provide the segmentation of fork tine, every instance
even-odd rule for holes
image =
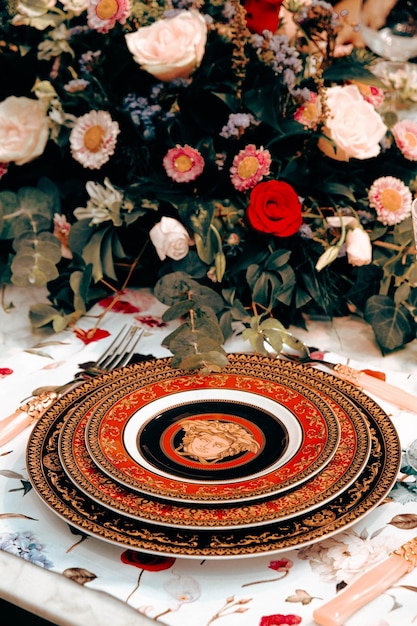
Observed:
[[[143,334],[143,329],[141,329],[137,326],[131,326],[126,333],[124,326],[115,339],[105,352],[96,363],[95,368],[102,370],[110,370],[127,364],[134,353],[134,351],[139,341]]]

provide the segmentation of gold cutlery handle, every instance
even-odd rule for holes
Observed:
[[[0,421],[0,447],[4,445],[19,434],[26,428],[38,420],[59,396],[55,391],[48,391],[32,398],[28,401],[20,406],[16,411],[4,419]]]
[[[350,367],[342,364],[336,364],[333,370],[337,376],[364,390],[374,394],[380,398],[397,406],[401,409],[417,412],[417,397],[405,391],[400,388],[359,370]]]

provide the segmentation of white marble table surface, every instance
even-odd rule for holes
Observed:
[[[0,596],[59,625],[66,626],[140,626],[153,623],[154,611],[128,604],[116,593],[104,593],[99,583],[80,586],[61,575],[58,570],[39,567],[0,549]],[[344,318],[326,322],[309,322],[307,331],[292,328],[294,333],[309,344],[339,355],[354,366],[386,372],[388,381],[401,386],[417,396],[417,341],[395,354],[382,357],[374,341],[371,329],[360,318]],[[314,626],[311,611],[335,593],[335,581],[325,580],[316,570],[313,574],[308,562],[297,563],[301,578],[281,587],[264,585],[251,589],[254,609],[238,611],[221,617],[222,626],[257,626],[262,623],[260,618],[273,612],[273,598],[280,596],[282,602],[298,586],[309,580],[309,592],[320,599],[311,601],[307,606],[287,603],[274,612],[300,615],[304,626]],[[8,287],[3,295],[3,307],[13,306],[8,313],[4,308],[0,309],[0,368],[23,362],[22,351],[46,340],[49,336],[44,332],[32,333],[27,315],[28,306],[36,302],[45,302],[45,293],[41,290],[31,291]],[[218,586],[222,586],[222,575],[227,581],[234,576],[248,576],[252,569],[258,575],[258,556],[254,559],[229,560],[218,566],[208,565],[205,581],[206,585],[196,601],[181,606],[177,613],[172,609],[157,621],[172,626],[194,624],[196,616],[202,614],[197,623],[212,624],[213,610],[208,608],[205,616],[204,611],[213,601],[210,595],[216,588],[214,577],[218,578]],[[347,626],[411,626],[417,619],[417,594],[399,588],[396,594],[386,594],[348,620]],[[364,537],[365,531],[375,544],[383,526],[387,536],[372,548],[381,552],[381,557],[390,552],[390,544],[399,545],[416,534],[415,530],[386,530],[392,516],[405,512],[417,520],[417,498],[415,502],[395,503],[375,511],[352,528]],[[37,379],[40,355],[24,353],[25,372],[21,372],[20,385],[21,397],[17,398],[4,384],[1,388],[0,420],[13,411],[19,402],[29,395]],[[74,372],[81,355],[85,362],[94,349],[86,346],[77,354],[69,354],[67,345],[55,350],[53,357],[61,366],[47,374],[58,384],[65,382]],[[382,406],[392,417],[404,448],[417,434],[417,414],[398,410],[395,406],[381,402]],[[14,521],[1,522],[4,509],[1,503],[4,493],[12,486],[5,475],[0,475],[0,533],[13,527]],[[152,333],[148,333],[141,346],[143,353],[163,356],[168,353],[152,342]],[[403,583],[417,588],[417,572],[406,576]],[[13,444],[14,449],[19,445],[23,450],[29,433],[25,431]],[[0,450],[0,469],[7,467],[7,450]],[[193,572],[193,567],[187,569],[186,559],[180,561],[186,573]],[[296,561],[295,550],[284,555]],[[236,347],[233,341],[227,347],[232,352]],[[85,321],[85,328],[91,327],[91,321]],[[263,604],[271,604],[263,613]],[[358,566],[360,570],[366,567],[366,562]],[[264,565],[270,559],[263,557]],[[20,523],[15,528],[25,528]],[[216,599],[221,607],[220,596]],[[132,571],[132,582],[136,575]]]

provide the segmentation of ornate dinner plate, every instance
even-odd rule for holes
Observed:
[[[139,378],[129,385],[124,385],[105,396],[100,392],[90,399],[97,402],[86,426],[86,441],[89,453],[101,471],[121,484],[139,493],[175,501],[202,503],[247,501],[283,492],[300,484],[321,470],[335,454],[340,436],[339,422],[325,398],[300,382],[287,378],[281,382],[278,371],[266,377],[249,373],[225,372],[204,377],[191,376],[178,371],[155,381],[159,369],[145,366]],[[81,407],[76,414],[84,412]]]
[[[238,505],[221,504],[221,506],[172,503],[162,502],[127,489],[99,470],[91,458],[85,443],[85,427],[95,409],[94,405],[78,418],[73,412],[63,428],[59,427],[58,454],[64,470],[72,481],[89,497],[108,508],[138,520],[152,522],[163,525],[191,528],[231,528],[264,524],[290,517],[319,507],[352,484],[362,470],[369,457],[371,440],[368,424],[362,412],[346,398],[339,398],[339,402],[323,395],[333,410],[341,431],[340,441],[331,460],[319,473],[296,488],[281,494],[259,501],[252,501]]]
[[[339,494],[315,509],[264,525],[229,529],[203,528],[193,529],[173,527],[138,520],[103,506],[77,488],[63,469],[57,452],[59,433],[78,404],[87,401],[91,392],[106,388],[106,393],[116,383],[125,385],[140,377],[142,364],[129,366],[112,375],[107,374],[92,380],[58,400],[34,427],[30,437],[27,452],[27,463],[30,480],[44,503],[68,524],[96,538],[121,546],[159,555],[175,555],[193,558],[236,558],[276,553],[292,548],[304,546],[337,533],[355,523],[380,503],[394,484],[399,469],[401,453],[398,435],[389,417],[375,402],[358,389],[325,373],[294,363],[272,361],[266,357],[246,355],[230,355],[227,371],[266,376],[284,375],[326,394],[332,393],[335,400],[347,396],[364,415],[369,425],[371,436],[371,449],[368,462],[353,482]],[[163,359],[154,363],[159,368],[165,366]]]

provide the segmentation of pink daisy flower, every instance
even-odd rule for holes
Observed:
[[[87,13],[87,17],[88,25],[91,29],[103,34],[107,33],[115,26],[116,22],[124,24],[131,11],[130,0],[90,0]]]
[[[269,151],[262,148],[257,149],[255,145],[249,144],[235,156],[232,166],[230,170],[232,185],[239,191],[245,191],[254,187],[264,176],[269,174],[271,162],[271,156]]]
[[[412,161],[417,161],[417,122],[410,120],[405,120],[397,122],[393,127],[392,131],[395,141],[399,149],[405,158]]]
[[[8,171],[8,166],[9,164],[4,162],[0,162],[0,180]]]
[[[410,189],[399,179],[389,176],[376,179],[372,185],[368,193],[369,203],[376,211],[378,220],[385,225],[392,225],[400,223],[411,214],[412,202],[412,195]]]
[[[176,147],[169,150],[163,160],[163,165],[168,176],[173,180],[177,182],[189,182],[195,180],[202,172],[204,168],[204,160],[200,153],[195,149],[187,145],[181,146],[177,145]]]
[[[78,119],[73,128],[70,135],[70,139],[71,153],[74,159],[80,163],[86,168],[93,169],[100,169],[102,165],[108,161],[115,149],[117,137],[120,131],[118,123],[113,121],[109,113],[105,111],[91,111]]]
[[[317,124],[320,118],[320,103],[318,99],[318,95],[314,92],[310,92],[310,99],[302,104],[296,111],[294,115],[294,120],[300,123],[304,126],[308,128],[314,128]]]
[[[356,85],[364,99],[376,108],[380,107],[383,103],[385,99],[385,94],[384,90],[380,88],[373,85],[368,85],[360,82],[352,81],[352,83]]]

